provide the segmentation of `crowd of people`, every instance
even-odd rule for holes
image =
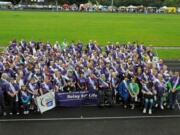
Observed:
[[[96,41],[89,41],[88,45],[84,45],[80,42],[76,43],[73,42],[69,44],[65,41],[61,44],[57,42],[54,44],[30,41],[29,43],[23,40],[19,42],[12,41],[8,47],[0,56],[0,113],[3,115],[10,115],[15,114],[19,115],[20,113],[29,114],[30,110],[34,111],[38,111],[38,107],[37,107],[34,99],[38,96],[42,95],[50,91],[59,92],[91,91],[98,92],[98,105],[101,106],[105,104],[110,105],[121,102],[124,108],[130,107],[132,110],[138,105],[143,106],[142,112],[145,113],[152,114],[154,107],[164,110],[165,108],[174,109],[178,91],[180,90],[180,81],[179,72],[173,72],[164,64],[162,58],[155,62],[153,60],[154,54],[151,47],[147,47],[142,44],[132,43],[123,44],[115,43],[110,43],[103,47],[97,45]]]

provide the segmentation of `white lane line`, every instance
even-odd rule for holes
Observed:
[[[116,120],[121,119],[140,119],[155,118],[180,118],[180,115],[158,115],[156,116],[129,116],[113,117],[87,117],[71,118],[45,118],[39,119],[41,118],[33,119],[35,118],[31,119],[1,119],[0,122],[18,122],[33,121],[70,121],[74,120],[72,121],[77,120],[114,120],[118,119]]]

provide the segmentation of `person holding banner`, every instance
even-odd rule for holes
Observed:
[[[131,81],[128,86],[130,88],[128,88],[130,96],[130,101],[131,109],[134,109],[135,105],[135,102],[139,101],[138,100],[138,95],[140,90],[138,84],[136,82],[136,77],[132,77],[134,78],[131,78]]]
[[[102,106],[106,104],[106,105],[111,106],[112,104],[112,91],[109,86],[111,85],[108,83],[107,84],[106,78],[104,74],[102,74],[100,78],[99,76],[98,84],[99,82],[98,95],[98,106]]]
[[[169,99],[168,108],[174,109],[175,107],[175,103],[177,99],[177,94],[180,90],[180,77],[179,72],[175,72],[173,77],[169,80],[168,84],[169,92]]]
[[[35,78],[36,77],[32,77],[27,87],[28,88],[28,92],[29,92],[31,96],[31,100],[30,109],[36,111],[35,107],[36,109],[36,106],[35,101],[36,103],[35,98],[40,95],[39,87],[38,82]]]
[[[64,92],[72,92],[76,91],[75,84],[72,80],[65,80],[64,87],[63,88]]]
[[[41,83],[40,90],[40,94],[42,95],[49,92],[50,91],[54,90],[53,84],[51,82],[47,76],[46,76],[43,83]]]
[[[92,73],[90,73],[89,77],[88,75],[87,84],[87,90],[90,91],[96,91],[97,89],[97,77]]]
[[[86,83],[87,80],[85,78],[83,73],[80,73],[80,76],[78,80],[79,80],[77,84],[78,86],[78,90],[81,91],[86,91],[87,89],[87,81]]]

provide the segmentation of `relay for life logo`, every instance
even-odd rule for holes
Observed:
[[[43,97],[41,100],[41,105],[46,107],[50,107],[53,106],[53,101],[52,97],[48,96],[47,97]]]

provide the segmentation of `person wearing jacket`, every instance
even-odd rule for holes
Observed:
[[[128,88],[129,81],[127,76],[125,76],[123,80],[119,85],[117,89],[118,93],[119,93],[121,98],[122,98],[124,108],[128,108],[127,107],[129,96],[129,90],[128,92],[129,86]]]

